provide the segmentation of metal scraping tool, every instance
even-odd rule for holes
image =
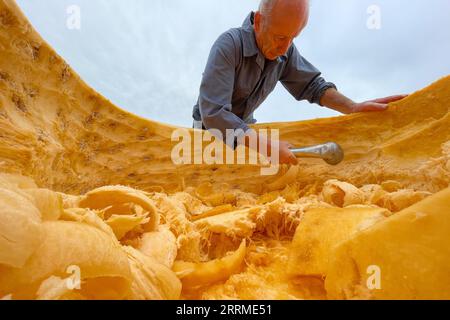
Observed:
[[[299,148],[290,149],[296,157],[311,158],[321,158],[327,163],[331,165],[337,165],[343,161],[344,157],[344,152],[340,145],[333,142],[329,142],[324,144]]]

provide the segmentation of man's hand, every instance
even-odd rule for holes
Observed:
[[[287,164],[296,165],[298,164],[298,160],[291,150],[290,148],[294,148],[292,144],[286,141],[265,140],[267,144],[268,148],[268,152],[267,153],[270,158],[273,158],[271,152],[272,152],[272,148],[276,146],[277,142],[279,147],[278,150],[279,151],[278,160],[279,164]],[[274,151],[276,151],[276,147],[275,149]],[[273,164],[273,160],[271,160],[272,162]]]
[[[273,164],[273,158],[272,151],[277,151],[279,154],[278,160],[278,164],[289,164],[296,165],[298,164],[298,160],[291,150],[289,149],[294,147],[291,143],[284,141],[280,141],[269,139],[265,136],[259,135],[253,130],[249,130],[246,135],[245,142],[245,146],[250,147],[251,149],[250,141],[251,137],[257,138],[257,152],[267,155]],[[278,150],[275,147],[278,142]],[[260,150],[261,147],[266,149],[264,150]]]
[[[291,150],[294,146],[290,143],[285,141],[279,141],[279,163],[282,164],[287,164],[296,165],[298,164],[298,160]]]
[[[261,143],[262,141],[262,145],[267,145],[267,154],[273,164],[273,158],[272,151],[277,151],[275,147],[278,142],[278,153],[279,151],[278,160],[278,164],[287,164],[296,165],[298,164],[298,160],[291,150],[290,148],[294,148],[292,144],[286,141],[278,141],[271,139],[267,139],[264,137],[259,137]]]
[[[357,103],[348,98],[333,88],[329,88],[331,89],[326,90],[324,94],[321,99],[321,105],[325,106],[332,109],[345,114],[364,112],[383,111],[387,109],[389,103],[397,101],[403,99],[409,95],[397,95],[379,99],[372,100],[361,103]]]
[[[356,103],[351,106],[351,113],[366,112],[381,111],[385,111],[387,108],[389,103],[404,99],[409,95],[394,95],[396,96],[392,96],[373,100],[368,101],[361,103]]]

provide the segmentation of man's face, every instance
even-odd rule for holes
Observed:
[[[286,53],[292,44],[293,40],[297,37],[307,24],[308,16],[307,12],[298,12],[297,14],[293,14],[285,8],[274,8],[271,15],[267,17],[262,16],[260,12],[256,12],[254,24],[256,38],[258,46],[266,59],[273,60]]]

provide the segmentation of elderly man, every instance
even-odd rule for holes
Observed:
[[[262,0],[259,11],[253,12],[246,18],[242,27],[231,29],[220,36],[212,47],[201,84],[199,99],[193,110],[194,127],[201,129],[219,129],[225,138],[227,129],[242,129],[244,133],[249,131],[249,124],[257,123],[252,114],[274,89],[278,81],[298,100],[304,100],[333,109],[345,114],[370,111],[381,111],[386,109],[388,103],[404,98],[404,94],[360,103],[355,102],[338,92],[335,85],[322,79],[320,71],[299,54],[293,41],[307,25],[309,14],[309,4],[307,0]],[[292,145],[284,141],[279,141],[279,162],[296,164],[297,160],[290,149]],[[266,143],[269,153],[273,142],[269,139]],[[249,139],[243,139],[244,143],[249,147]]]

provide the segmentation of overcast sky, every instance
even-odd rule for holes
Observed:
[[[211,45],[220,34],[230,28],[240,26],[250,11],[258,7],[259,0],[18,0],[19,4],[40,34],[56,49],[89,85],[119,106],[141,116],[159,121],[188,127],[192,125],[192,107],[196,102],[202,74]],[[321,70],[326,79],[335,83],[342,92],[351,98],[360,101],[395,94],[413,92],[450,73],[450,0],[312,0],[311,14],[308,27],[295,42],[301,54]],[[337,115],[334,111],[304,102],[296,102],[280,84],[254,115],[259,122],[292,121]],[[72,4],[80,8],[80,29],[68,29],[74,15],[66,11]],[[367,28],[376,26],[376,12],[368,10],[373,5],[379,6],[381,29]]]

